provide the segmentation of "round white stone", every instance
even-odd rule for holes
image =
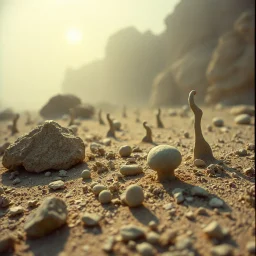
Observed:
[[[98,198],[100,202],[100,203],[104,204],[106,203],[110,203],[112,199],[112,195],[110,191],[106,190],[104,190],[100,192]]]
[[[129,186],[128,186],[125,192],[124,200],[126,204],[130,207],[135,207],[139,206],[143,203],[144,199],[144,193],[141,187],[137,185],[131,185]]]
[[[169,171],[176,169],[180,164],[182,160],[182,157],[179,151],[179,150],[174,147],[167,145],[160,145],[151,149],[147,157],[147,162],[150,168],[156,171],[166,171],[171,170]]]

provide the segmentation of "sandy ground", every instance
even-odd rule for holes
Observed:
[[[193,116],[191,110],[188,117],[168,116],[167,109],[162,109],[162,118],[165,128],[156,128],[156,119],[152,111],[142,110],[140,120],[147,120],[152,127],[154,144],[167,144],[177,147],[182,155],[182,163],[175,172],[177,181],[159,183],[156,178],[156,173],[147,166],[146,155],[154,145],[141,142],[145,132],[142,123],[135,123],[135,115],[131,109],[127,109],[127,118],[121,117],[121,111],[111,114],[122,123],[122,130],[116,133],[117,139],[112,139],[111,146],[105,146],[106,153],[112,151],[117,155],[113,161],[116,169],[99,174],[91,169],[96,160],[106,164],[110,161],[103,156],[91,160],[87,159],[90,152],[89,146],[92,141],[97,141],[106,137],[108,126],[99,125],[96,119],[82,121],[78,129],[78,134],[86,144],[86,156],[84,162],[68,170],[68,176],[62,178],[65,182],[65,189],[54,191],[49,191],[48,184],[58,176],[58,171],[52,171],[51,177],[46,177],[44,173],[36,174],[20,171],[18,177],[22,181],[14,186],[10,178],[11,172],[0,165],[0,186],[4,187],[6,194],[12,201],[12,206],[22,205],[25,210],[24,214],[14,217],[9,217],[8,208],[0,208],[0,236],[8,232],[16,237],[15,249],[0,255],[63,255],[139,255],[136,251],[120,240],[119,230],[123,225],[132,224],[149,229],[148,225],[153,219],[157,224],[156,232],[161,235],[168,230],[178,230],[178,237],[188,237],[192,243],[192,249],[186,247],[183,255],[188,255],[188,251],[193,251],[195,255],[211,255],[210,250],[215,244],[230,244],[234,249],[234,255],[249,255],[246,248],[247,242],[255,240],[255,208],[244,197],[249,189],[255,188],[255,175],[249,176],[244,174],[243,170],[249,167],[255,168],[254,151],[247,150],[247,155],[242,157],[235,154],[228,154],[240,149],[246,149],[248,143],[254,143],[255,136],[254,129],[254,119],[251,125],[236,125],[233,116],[229,113],[229,109],[216,110],[203,108],[202,130],[205,138],[211,146],[215,157],[223,161],[224,172],[218,176],[212,177],[208,175],[205,168],[198,168],[193,165],[192,155],[194,142]],[[83,193],[83,187],[93,182],[97,182],[108,186],[113,183],[121,165],[126,163],[128,159],[122,158],[118,155],[118,150],[121,145],[139,146],[142,152],[138,153],[132,153],[131,157],[136,157],[136,162],[143,167],[144,173],[136,176],[119,179],[120,186],[119,191],[113,194],[114,198],[118,198],[128,185],[135,183],[141,185],[146,196],[142,207],[130,208],[121,204],[111,204],[102,205],[92,192]],[[68,217],[67,224],[51,234],[39,239],[27,239],[24,230],[24,223],[28,215],[37,209],[28,207],[28,200],[37,200],[39,205],[45,197],[53,194],[62,198],[68,206]],[[207,198],[194,197],[193,202],[185,201],[178,205],[171,192],[176,188],[189,189],[194,186],[199,186],[208,190],[211,195]],[[24,114],[18,122],[19,133],[11,137],[7,127],[8,122],[0,122],[0,145],[6,140],[13,142],[21,135],[31,130],[36,124],[28,126],[24,125],[25,119]],[[220,241],[207,238],[202,229],[213,220],[217,220],[221,226],[229,229],[229,235]],[[98,213],[104,216],[98,227],[86,228],[82,225],[81,214],[85,211]],[[207,126],[212,124],[212,117],[222,117],[226,131],[220,128],[213,127],[212,133],[208,131]],[[103,252],[103,246],[109,236],[114,236],[116,242],[111,253]],[[160,255],[169,250],[176,251],[175,245],[154,245],[156,255]],[[209,200],[214,197],[220,198],[225,202],[223,207],[215,209],[209,206]],[[81,177],[81,171],[88,167],[92,173],[92,179],[84,182]],[[199,215],[195,213],[199,207],[205,207],[207,215]],[[175,211],[166,210],[163,206],[173,201]],[[191,210],[194,214],[194,220],[188,219],[185,214]],[[57,120],[62,126],[67,126],[68,121]],[[137,243],[146,242],[145,238],[135,242]],[[189,138],[185,138],[184,132],[189,132]],[[178,250],[176,255],[182,255]]]

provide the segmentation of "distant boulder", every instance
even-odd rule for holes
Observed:
[[[6,109],[5,109],[1,111],[0,112],[0,121],[3,120],[3,121],[6,120],[12,120],[14,118],[15,114],[12,109],[8,108]]]
[[[71,94],[69,94],[59,95],[61,94],[54,96],[51,98],[50,99],[46,105],[44,105],[40,111],[40,115],[45,118],[48,119],[54,119],[62,117],[65,114],[69,114],[69,109],[72,108],[76,107],[76,106],[81,104],[81,100],[77,97]]]
[[[92,105],[88,104],[81,104],[83,105],[79,105],[73,108],[75,112],[75,116],[77,117],[84,118],[90,118],[94,115],[95,111],[95,109]]]

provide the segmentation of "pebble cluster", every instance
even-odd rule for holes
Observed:
[[[203,246],[197,241],[201,240],[208,250],[206,255],[220,256],[239,255],[239,248],[232,243],[238,229],[252,224],[246,218],[236,219],[231,209],[233,205],[225,201],[225,189],[235,194],[236,188],[242,190],[243,181],[241,177],[246,177],[249,181],[256,177],[254,164],[246,168],[232,166],[228,172],[224,164],[230,164],[231,156],[242,160],[246,158],[253,164],[255,143],[248,143],[245,147],[234,150],[217,162],[211,153],[221,150],[222,141],[212,145],[211,150],[197,158],[193,157],[193,149],[188,146],[190,142],[197,139],[187,130],[177,131],[177,139],[170,138],[160,145],[154,144],[151,128],[145,121],[143,125],[147,133],[140,145],[130,145],[125,123],[111,117],[107,114],[109,129],[105,139],[94,134],[86,136],[84,141],[86,149],[85,161],[80,165],[69,168],[48,169],[38,176],[50,182],[29,188],[30,193],[36,195],[33,199],[23,191],[24,177],[19,170],[13,170],[8,178],[13,187],[0,185],[0,227],[11,232],[2,235],[0,228],[0,253],[16,251],[17,244],[21,244],[28,239],[59,235],[66,227],[78,240],[71,245],[72,249],[82,251],[86,255],[92,255],[91,250],[96,247],[98,252],[116,255],[168,256],[175,255],[201,255]],[[245,207],[251,209],[255,208],[255,185],[248,186],[243,189],[243,196],[234,199],[241,203],[240,209],[243,213]],[[221,135],[231,133],[226,121],[220,117],[215,117],[206,129],[205,135],[215,132]],[[234,123],[243,127],[252,123],[252,113],[247,109],[245,114],[236,110]],[[71,115],[69,130],[65,131],[71,137],[86,129]],[[168,110],[169,118],[189,117],[188,107],[184,108],[180,111]],[[249,239],[242,250],[247,255],[255,255],[255,240]],[[154,141],[160,139],[164,126],[160,118],[160,108],[157,115],[157,126],[160,130],[155,130]],[[11,144],[7,142],[0,146],[0,155],[5,153]],[[100,109],[98,120],[103,129],[106,128]],[[197,118],[201,111],[195,108],[194,102],[190,102]],[[125,120],[130,119],[125,106],[122,116]],[[241,140],[241,133],[237,133],[232,139],[236,142]],[[97,242],[88,242],[83,238],[93,236]],[[211,184],[212,180],[219,181],[222,185]],[[252,234],[246,236],[255,238],[255,228]],[[15,196],[22,198],[22,202],[15,200]],[[5,218],[9,222],[1,222],[1,217]],[[27,125],[32,125],[30,119]],[[138,122],[138,128],[143,126]]]

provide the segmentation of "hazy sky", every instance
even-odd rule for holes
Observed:
[[[38,109],[47,102],[48,98],[61,91],[61,85],[66,67],[78,67],[90,61],[104,57],[104,50],[108,37],[118,30],[128,26],[135,26],[139,31],[143,32],[150,29],[155,34],[161,33],[165,29],[164,18],[172,11],[179,0],[0,0],[0,107],[7,106],[13,107],[18,110],[29,109]]]

